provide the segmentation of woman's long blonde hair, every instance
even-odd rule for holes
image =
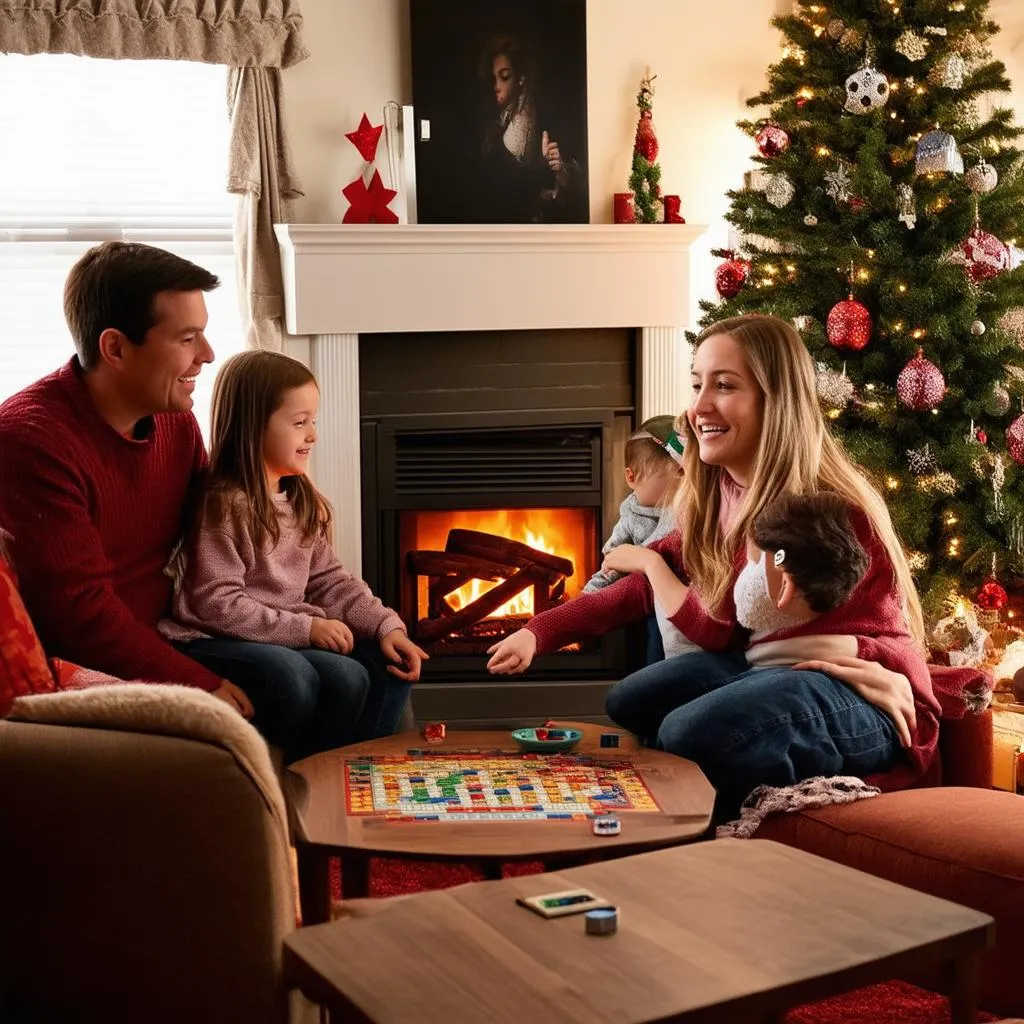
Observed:
[[[685,415],[678,428],[686,433],[683,479],[676,500],[681,531],[683,563],[710,610],[721,607],[734,580],[736,557],[759,513],[781,495],[833,491],[864,512],[893,565],[896,584],[904,603],[911,636],[923,643],[924,630],[920,601],[884,499],[829,433],[818,405],[813,361],[798,334],[787,322],[771,316],[747,315],[722,320],[706,328],[696,340],[695,351],[711,335],[728,335],[740,346],[747,364],[764,397],[762,427],[751,479],[741,506],[726,534],[719,529],[721,467],[701,463],[698,443]]]
[[[275,545],[280,537],[278,519],[268,481],[263,449],[264,434],[271,416],[283,403],[286,392],[316,381],[310,370],[297,360],[279,353],[268,351],[249,351],[229,358],[218,374],[213,390],[211,424],[211,456],[203,507],[207,515],[217,520],[224,518],[229,508],[241,510],[258,549],[268,542]],[[326,533],[330,522],[330,509],[306,475],[283,477],[282,488],[288,495],[300,532],[307,541]],[[237,499],[240,492],[247,499],[240,504]]]

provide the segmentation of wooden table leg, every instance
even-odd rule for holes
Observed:
[[[342,898],[348,900],[368,897],[370,893],[370,864],[369,857],[347,853],[341,855],[340,861],[341,867],[341,882]]]
[[[300,905],[303,925],[326,923],[330,920],[331,899],[330,888],[330,856],[320,848],[299,842],[296,848]]]
[[[972,950],[962,954],[952,962],[952,984],[950,990],[951,1024],[975,1024],[977,1016],[981,960],[981,950]]]

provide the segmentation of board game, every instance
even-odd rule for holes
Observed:
[[[625,760],[602,760],[585,755],[489,754],[425,752],[421,755],[367,756],[352,759],[346,763],[346,798],[348,815],[375,815],[405,821],[585,820],[607,813],[660,811],[659,806],[633,763]]]

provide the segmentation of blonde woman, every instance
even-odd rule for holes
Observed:
[[[580,636],[597,635],[649,613],[657,602],[673,624],[707,652],[681,656],[648,667],[624,679],[608,692],[608,715],[650,743],[698,762],[719,793],[719,814],[731,814],[757,784],[785,785],[816,775],[852,774],[895,789],[908,785],[926,770],[935,754],[939,715],[923,653],[923,629],[919,600],[884,501],[828,433],[816,399],[813,362],[796,332],[784,321],[766,316],[741,316],[713,324],[697,340],[692,371],[694,400],[686,415],[684,472],[678,500],[679,531],[646,549],[622,545],[607,555],[603,568],[631,574],[598,594],[585,595],[536,617],[524,628],[492,649],[488,667],[496,674],[524,672],[537,651],[549,652]],[[749,669],[741,649],[745,638],[737,626],[731,590],[746,560],[746,539],[758,514],[779,496],[832,490],[850,503],[856,533],[869,558],[868,571],[847,602],[801,627],[818,656],[793,667]]]

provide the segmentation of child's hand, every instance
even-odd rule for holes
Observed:
[[[353,650],[354,640],[351,630],[340,620],[313,617],[310,632],[310,643],[315,647],[332,651],[344,655],[348,654]]]
[[[601,569],[602,573],[615,572],[626,574],[636,572],[646,572],[653,558],[661,558],[658,554],[647,548],[628,544],[622,544],[612,549],[605,557],[602,563]]]
[[[403,630],[395,629],[380,639],[380,646],[388,661],[395,663],[387,665],[387,670],[397,677],[409,682],[415,682],[419,680],[422,661],[429,660],[429,655],[411,640]]]
[[[493,674],[520,674],[528,669],[536,652],[537,642],[535,634],[526,628],[517,631],[487,650],[487,654],[492,655],[487,664],[487,670]]]

